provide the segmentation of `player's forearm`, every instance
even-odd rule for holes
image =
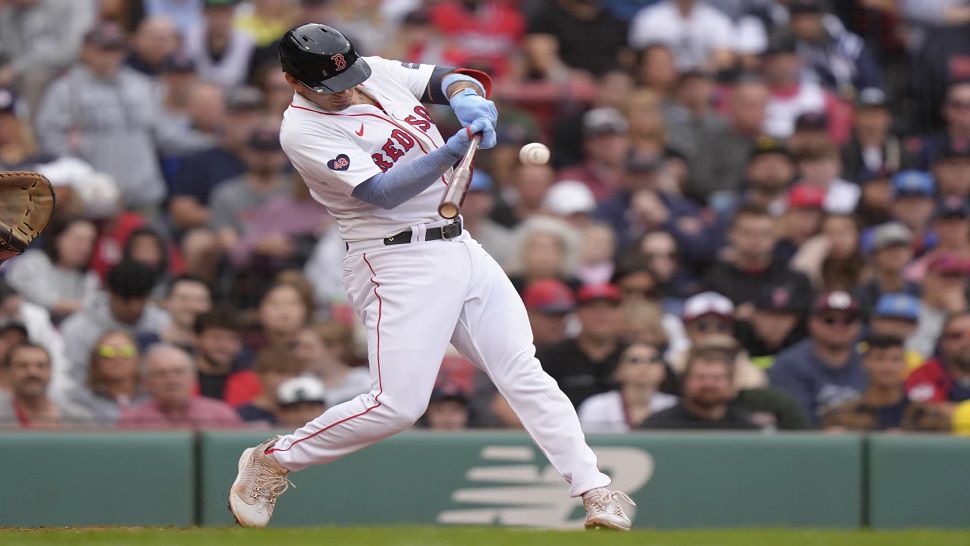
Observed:
[[[442,147],[412,162],[397,165],[392,169],[369,178],[354,188],[352,193],[353,197],[386,210],[393,209],[419,194],[435,182],[460,158],[461,154],[446,147]]]

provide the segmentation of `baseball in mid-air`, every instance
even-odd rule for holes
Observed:
[[[546,164],[550,159],[551,154],[549,149],[546,145],[536,142],[525,144],[520,150],[519,155],[521,163],[537,165]]]

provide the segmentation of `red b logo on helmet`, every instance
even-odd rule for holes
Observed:
[[[344,58],[343,54],[336,54],[331,56],[331,60],[335,63],[336,70],[341,71],[346,68],[347,64]]]

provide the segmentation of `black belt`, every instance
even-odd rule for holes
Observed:
[[[455,238],[462,234],[462,225],[460,219],[454,222],[438,227],[426,229],[425,240],[429,241],[445,239],[445,240]],[[384,246],[406,244],[411,243],[412,235],[412,230],[408,229],[383,239]],[[349,250],[349,243],[345,245]]]

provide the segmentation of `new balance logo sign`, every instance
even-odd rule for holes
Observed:
[[[584,512],[581,499],[568,497],[569,487],[551,465],[536,461],[535,448],[522,446],[486,446],[481,453],[484,464],[470,469],[465,476],[471,486],[454,491],[451,499],[454,503],[469,505],[465,508],[443,511],[436,517],[437,523],[452,524],[527,526],[545,528],[581,528],[584,520]],[[627,447],[602,447],[595,449],[600,468],[614,479],[611,488],[627,492],[633,496],[648,483],[654,469],[654,458],[645,450]],[[635,508],[628,511],[631,520],[635,519]]]

